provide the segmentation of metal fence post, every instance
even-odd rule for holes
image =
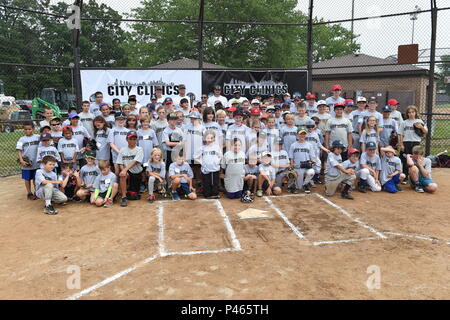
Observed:
[[[72,38],[73,48],[74,62],[73,77],[76,101],[77,112],[79,108],[81,108],[82,98],[80,68],[80,50],[79,45],[80,29],[74,28],[72,31]],[[83,0],[75,0],[74,4],[80,8],[80,14],[81,16],[81,11]]]
[[[432,21],[431,28],[430,67],[429,74],[429,80],[427,94],[427,127],[430,131],[426,136],[425,148],[427,157],[430,153],[431,149],[431,140],[432,134],[431,130],[432,124],[433,104],[434,92],[434,88],[435,66],[436,44],[437,22],[437,9],[436,0],[430,0],[431,4],[431,17]]]
[[[198,48],[198,59],[199,69],[203,69],[203,38],[204,18],[204,0],[200,0],[200,4],[199,21],[199,29]]]
[[[307,57],[308,61],[307,65],[308,75],[308,86],[307,91],[311,92],[312,90],[312,67],[313,61],[312,48],[312,44],[313,22],[313,0],[310,0],[309,5],[309,12],[307,42]]]

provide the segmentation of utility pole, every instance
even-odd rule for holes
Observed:
[[[198,40],[198,53],[199,69],[203,69],[203,38],[204,18],[204,0],[200,0],[200,6],[199,19],[199,23],[198,27],[199,27],[198,33],[199,31]]]
[[[307,45],[307,60],[308,58],[307,64],[308,78],[307,91],[310,92],[312,91],[312,67],[313,61],[312,48],[312,44],[313,22],[313,0],[310,0],[309,5],[309,17],[308,24]]]
[[[72,30],[72,43],[74,60],[73,67],[73,80],[75,92],[76,100],[76,105],[77,109],[81,108],[82,98],[81,84],[80,67],[80,53],[79,42],[81,26],[81,12],[82,8],[83,0],[75,0],[74,4],[68,8],[68,14],[71,14],[66,22],[68,28]]]

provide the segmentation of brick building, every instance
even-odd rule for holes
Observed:
[[[339,83],[344,89],[343,96],[347,98],[354,98],[360,95],[367,96],[378,96],[380,107],[386,103],[388,99],[394,98],[400,102],[402,113],[408,105],[415,104],[421,112],[426,112],[426,100],[428,81],[428,70],[411,65],[398,65],[393,60],[379,58],[363,54],[352,54],[313,64],[313,91],[321,98],[325,98],[331,95],[330,89],[333,84]]]

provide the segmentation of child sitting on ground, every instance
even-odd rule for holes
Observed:
[[[91,203],[99,207],[102,206],[106,208],[113,206],[113,201],[118,192],[119,186],[117,182],[117,176],[110,171],[110,166],[109,161],[105,160],[100,160],[99,163],[100,174],[96,178],[93,185],[94,190],[94,194],[91,199]]]
[[[82,167],[78,176],[78,184],[80,188],[77,193],[77,197],[82,200],[86,199],[93,203],[94,187],[93,187],[95,180],[101,173],[95,162],[96,158],[96,152],[91,150],[85,152],[85,157],[87,164]]]
[[[172,199],[177,201],[180,200],[180,196],[186,195],[189,199],[194,200],[198,197],[195,192],[195,189],[192,184],[193,182],[193,173],[191,168],[184,158],[183,151],[179,151],[175,158],[175,162],[171,162],[169,169],[169,176],[171,180],[171,189]]]
[[[158,185],[161,191],[165,190],[166,180],[166,169],[165,164],[162,158],[162,153],[161,149],[157,148],[153,148],[151,152],[149,161],[147,163],[147,167],[146,171],[148,176],[148,195],[147,200],[152,203],[155,199],[154,192],[155,185]]]

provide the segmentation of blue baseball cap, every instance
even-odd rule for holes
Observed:
[[[372,141],[370,141],[365,144],[366,149],[376,149],[377,147],[376,143]]]
[[[78,114],[76,113],[73,113],[69,114],[68,118],[71,119],[76,118],[80,118]]]
[[[385,105],[382,110],[382,112],[392,112],[392,110],[390,106],[389,105]]]
[[[343,141],[337,140],[336,140],[332,142],[332,147],[337,148],[343,148],[345,147],[343,143],[341,142]]]

